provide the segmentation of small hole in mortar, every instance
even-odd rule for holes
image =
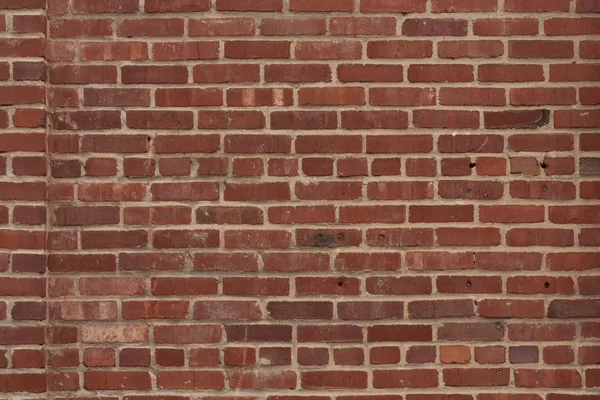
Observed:
[[[549,282],[545,282],[544,286],[545,288],[549,288],[550,284]]]
[[[475,168],[476,164],[477,163],[472,162],[469,164],[469,168]]]
[[[540,167],[544,169],[548,167],[548,166],[549,165],[544,162],[543,162],[539,165],[542,166]]]

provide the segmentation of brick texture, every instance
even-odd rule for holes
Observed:
[[[593,0],[0,0],[0,400],[596,400],[600,387],[600,51],[600,2]]]

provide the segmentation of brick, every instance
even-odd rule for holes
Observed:
[[[579,50],[580,52],[580,56],[585,59],[592,59],[600,57],[600,41],[584,41],[586,40],[580,42]]]
[[[324,372],[308,371],[302,373],[301,380],[301,386],[305,389],[347,389],[345,388],[364,389],[367,385],[367,375],[365,371],[328,371]]]
[[[327,82],[331,81],[331,68],[327,65],[313,64],[301,65],[269,64],[264,66],[265,82]],[[258,80],[258,68],[256,71],[256,80]]]
[[[538,21],[533,18],[519,18],[501,19],[486,18],[474,20],[473,27],[474,34],[478,36],[523,36],[538,35]]]
[[[576,6],[576,10],[578,13],[589,12],[596,12],[598,11],[598,7],[595,3],[588,0],[578,0]]]
[[[229,89],[227,92],[227,104],[231,106],[289,106],[293,104],[293,93],[291,89]]]
[[[510,101],[512,105],[523,106],[546,105],[567,105],[574,104],[576,95],[574,88],[558,88],[554,89],[540,88],[533,88],[529,89],[510,89]]]
[[[122,78],[122,83],[127,84],[161,83],[164,84],[170,83],[175,84],[188,83],[188,72],[187,67],[183,66],[125,66],[121,68]]]
[[[502,300],[484,299],[478,303],[477,311],[480,316],[491,318],[541,318],[544,314],[544,305],[542,301],[528,300]]]
[[[402,25],[402,34],[409,36],[466,36],[468,21],[460,19],[428,18],[409,18],[404,21]]]
[[[555,127],[562,128],[593,128],[600,125],[600,114],[597,110],[577,111],[569,111],[565,110],[563,111],[556,111],[554,116],[555,122],[554,121]]]
[[[87,61],[95,61],[140,60],[148,60],[148,52],[146,43],[140,42],[116,42],[112,43],[96,42],[85,42],[81,44],[81,59]]]
[[[117,30],[118,36],[125,37],[166,37],[170,36],[174,37],[183,36],[184,30],[184,23],[183,19],[175,18],[147,18],[143,20],[135,19],[125,19],[119,22]]]
[[[507,0],[504,7],[505,11],[518,12],[540,12],[563,11],[569,11],[569,0],[554,0],[550,1],[544,0],[533,0],[527,3],[520,2],[519,0]]]
[[[436,356],[436,346],[412,346],[407,349],[406,356],[406,361],[410,364],[418,364],[435,362]]]
[[[403,68],[402,66],[379,64],[372,65],[360,64],[340,64],[337,69],[338,79],[344,82],[399,82],[403,80]]]
[[[259,111],[198,111],[198,129],[260,129],[265,127],[265,117],[263,113]]]
[[[530,58],[553,59],[569,58],[573,57],[574,51],[573,46],[573,42],[562,40],[549,41],[531,40],[509,40],[508,45],[508,53],[510,58]]]
[[[438,43],[438,55],[442,58],[449,58],[453,59],[460,58],[495,58],[504,54],[504,44],[498,40],[465,40],[461,41],[443,41]]]
[[[432,41],[426,41],[417,40],[411,41],[406,41],[369,41],[367,48],[367,56],[372,59],[388,59],[411,58],[430,58],[432,55]]]
[[[367,194],[370,199],[379,200],[400,200],[423,199],[428,199],[433,197],[433,188],[430,182],[425,182],[416,181],[412,182],[372,182],[367,185]]]
[[[505,333],[505,328],[503,324],[499,323],[478,322],[476,323],[445,323],[438,328],[438,340],[461,341],[496,341],[503,337]]]
[[[505,93],[504,89],[470,88],[441,88],[439,94],[440,104],[447,105],[470,105],[493,106],[502,106],[506,104],[505,97]]]
[[[529,110],[527,111],[511,111],[489,112],[484,112],[484,124],[486,128],[491,129],[533,129],[547,125],[549,122],[549,110]]]
[[[375,370],[373,374],[373,385],[377,388],[430,388],[438,386],[438,376],[437,371],[430,369],[416,369],[412,370],[397,371],[391,370]]]
[[[95,83],[116,83],[117,79],[117,69],[115,66],[103,65],[86,65],[80,66],[62,65],[53,67],[50,70],[50,82],[56,84],[72,84]]]
[[[510,378],[510,370],[506,368],[495,369],[457,368],[448,368],[443,370],[443,379],[446,385],[452,387],[486,386],[507,386]]]
[[[505,352],[505,348],[501,346],[487,346],[483,347],[475,347],[474,351],[475,355],[475,360],[480,364],[501,364],[505,362],[506,358]]]
[[[509,205],[503,206],[500,205],[496,206],[482,206],[479,207],[479,216],[481,222],[499,222],[506,223],[537,222],[544,222],[544,206],[513,206]]]
[[[262,313],[258,304],[258,303],[251,301],[203,301],[194,303],[193,316],[195,319],[208,320],[224,319],[243,320],[257,319],[261,317]]]
[[[407,88],[370,88],[369,91],[370,104],[382,106],[404,106],[421,105],[425,106],[435,104],[436,98],[435,89]]]
[[[413,125],[417,128],[430,128],[453,129],[475,129],[479,127],[479,113],[475,111],[466,111],[426,110],[415,110],[413,113]]]
[[[274,11],[281,11],[283,7],[283,0],[267,0],[263,2],[257,3],[253,1],[249,0],[242,0],[238,1],[234,0],[218,0],[215,8],[219,11],[267,11],[265,12]]]
[[[226,58],[241,59],[256,59],[260,58],[275,59],[281,59],[290,58],[290,41],[229,41],[225,43],[224,54]]]
[[[554,229],[534,230],[526,228],[516,228],[508,231],[506,237],[507,245],[512,246],[531,246],[535,245],[546,246],[572,246],[574,241],[573,236],[573,231],[565,229]]]
[[[440,293],[500,293],[502,290],[502,285],[499,277],[455,276],[438,276],[436,283],[437,288]]]
[[[393,17],[335,17],[330,19],[329,24],[329,30],[332,35],[394,35],[396,32],[396,19]]]
[[[440,348],[440,361],[445,364],[464,364],[469,362],[471,357],[470,351],[469,347],[465,346],[444,346]]]
[[[432,4],[432,11],[435,13],[469,12],[477,12],[496,11],[497,7],[497,0],[474,1],[440,0],[434,0]]]
[[[592,64],[580,64],[576,65],[560,64],[555,64],[550,66],[550,81],[556,82],[565,81],[598,81],[598,65]]]
[[[568,369],[556,370],[540,370],[541,376],[535,369],[515,369],[515,383],[517,387],[563,387],[568,388],[581,386],[581,377],[577,371]]]
[[[359,105],[364,104],[364,89],[356,87],[346,87],[342,88],[303,88],[298,91],[300,105]]]
[[[427,294],[431,293],[432,287],[430,278],[424,277],[398,278],[378,277],[367,278],[367,290],[369,293],[376,294],[408,295]]]
[[[296,43],[295,48],[295,54],[297,59],[316,60],[341,59],[361,59],[362,44],[358,41],[339,41],[335,42],[329,41],[304,41]]]
[[[571,199],[575,198],[575,186],[570,182],[556,182],[540,181],[536,182],[518,181],[514,181],[510,183],[510,191],[511,197],[516,198],[543,199]]]
[[[189,36],[244,36],[253,35],[255,31],[255,25],[254,20],[247,18],[205,18],[201,19],[192,19],[188,21]]]
[[[569,346],[548,346],[543,348],[543,359],[545,363],[552,364],[571,364],[574,360],[574,354],[573,349]]]
[[[215,390],[222,389],[224,385],[224,374],[219,371],[207,371],[203,373],[199,373],[199,371],[160,371],[157,377],[157,383],[159,388],[176,389],[210,389]]]
[[[352,0],[327,0],[323,1],[307,0],[292,0],[290,6],[290,10],[302,12],[317,11],[353,11],[354,7]]]
[[[290,19],[276,18],[263,18],[259,26],[260,32],[264,35],[283,36],[292,35],[324,35],[327,30],[327,21],[323,18]]]
[[[443,318],[462,317],[474,316],[473,303],[471,300],[441,300],[439,301],[412,301],[408,303],[408,313],[410,318],[415,319]]]
[[[400,111],[342,111],[342,128],[347,129],[406,129],[408,126],[408,117],[407,113]]]
[[[424,12],[426,7],[426,0],[413,0],[399,3],[393,0],[362,0],[360,4],[360,11],[367,13],[386,12],[397,13]]]
[[[549,36],[583,35],[589,34],[591,35],[598,34],[600,31],[598,28],[598,19],[594,18],[552,18],[544,21],[544,32]]]
[[[219,58],[220,53],[218,43],[213,41],[208,42],[198,41],[187,41],[181,43],[163,42],[155,43],[153,46],[152,58],[156,60],[206,60]]]
[[[439,64],[435,65],[413,64],[408,67],[408,80],[411,82],[469,82],[473,81],[473,67],[469,65],[463,65],[459,64],[451,65],[443,65]]]
[[[207,11],[210,7],[210,1],[206,0],[171,0],[167,1],[155,0],[148,0],[145,4],[144,11],[148,13],[157,13],[180,12],[186,12]]]
[[[514,65],[488,64],[483,64],[478,67],[478,74],[480,82],[538,82],[544,80],[544,74],[542,66],[529,64]]]
[[[249,64],[213,64],[211,65],[200,65],[193,68],[193,76],[194,82],[201,83],[251,82],[258,82],[260,78],[259,65]]]
[[[194,125],[194,116],[192,112],[184,111],[179,112],[171,111],[167,112],[157,111],[127,111],[126,118],[126,123],[128,127],[134,129],[185,130],[192,129]]]

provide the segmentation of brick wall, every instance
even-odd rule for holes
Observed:
[[[592,400],[600,398],[600,87],[600,2],[596,0],[0,0],[0,399],[191,400]]]

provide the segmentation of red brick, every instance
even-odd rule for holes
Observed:
[[[538,82],[544,80],[544,73],[541,65],[523,64],[519,65],[501,64],[483,64],[478,67],[478,74],[480,82]]]
[[[580,387],[582,379],[579,373],[575,370],[564,369],[558,370],[554,370],[546,369],[542,370],[528,369],[515,369],[515,385],[518,387],[538,387],[565,388]]]
[[[366,389],[367,385],[367,373],[364,371],[325,371],[321,372],[313,371],[302,372],[301,381],[301,385],[303,389],[346,389],[350,388],[359,389]]]
[[[433,0],[432,7],[432,11],[435,13],[469,12],[477,12],[496,11],[497,7],[496,0],[471,1],[451,0]]]
[[[432,388],[438,386],[438,375],[436,370],[432,369],[414,369],[410,370],[375,370],[373,373],[373,386],[376,388]]]
[[[193,81],[199,83],[216,83],[239,82],[258,82],[260,78],[260,70],[259,65],[253,64],[213,64],[209,65],[198,65],[193,68]]]
[[[474,34],[478,36],[521,36],[538,35],[538,21],[533,18],[520,18],[500,19],[487,18],[474,20],[473,27]]]
[[[574,51],[573,46],[573,42],[564,40],[545,41],[537,40],[509,40],[508,45],[508,53],[510,58],[528,58],[551,59],[561,59],[573,57]]]
[[[96,42],[85,42],[81,44],[81,59],[85,61],[96,61],[141,60],[148,60],[148,52],[146,43],[140,42],[116,42],[112,43]]]
[[[504,44],[498,40],[466,40],[462,41],[442,41],[438,43],[438,55],[442,58],[449,58],[453,59],[460,58],[495,58],[504,54]]]
[[[257,59],[261,58],[274,59],[281,59],[290,58],[290,41],[226,41],[224,49],[224,55],[226,58],[241,59]]]
[[[260,32],[264,35],[284,36],[291,35],[324,35],[327,30],[326,20],[322,18],[292,19],[272,18],[263,18],[260,24]]]
[[[362,0],[360,4],[360,11],[365,13],[386,12],[398,13],[419,12],[424,12],[426,7],[426,0],[413,0],[400,3],[394,0]]]
[[[247,18],[206,18],[204,19],[193,19],[189,20],[188,27],[190,36],[247,36],[255,34],[255,24],[253,19]]]
[[[412,277],[400,278],[378,277],[367,278],[367,292],[374,294],[412,295],[421,294],[430,294],[432,290],[431,279],[427,277]]]
[[[257,3],[251,0],[218,0],[215,8],[219,11],[261,11],[265,12],[274,11],[281,11],[283,7],[283,0],[267,0]]]
[[[124,19],[118,23],[117,34],[122,37],[166,37],[170,36],[175,37],[179,37],[183,36],[184,30],[184,20],[177,18],[147,18],[145,19]]]
[[[402,27],[402,34],[409,36],[467,36],[467,31],[468,21],[463,19],[425,18],[409,18],[404,21]]]
[[[331,68],[327,65],[312,64],[302,65],[271,64],[264,67],[265,79],[266,82],[327,82],[331,81]],[[256,80],[258,80],[258,68],[256,74]]]
[[[290,0],[290,10],[303,12],[316,11],[353,11],[354,5],[352,0],[324,0],[320,1],[314,0]]]
[[[295,48],[295,55],[297,59],[314,60],[343,59],[361,59],[362,45],[360,41],[338,41],[334,42],[328,41],[305,41],[296,43]]]
[[[210,8],[210,0],[172,0],[168,1],[154,0],[149,0],[145,2],[144,11],[148,13],[157,13],[180,12],[188,12],[205,11]]]

